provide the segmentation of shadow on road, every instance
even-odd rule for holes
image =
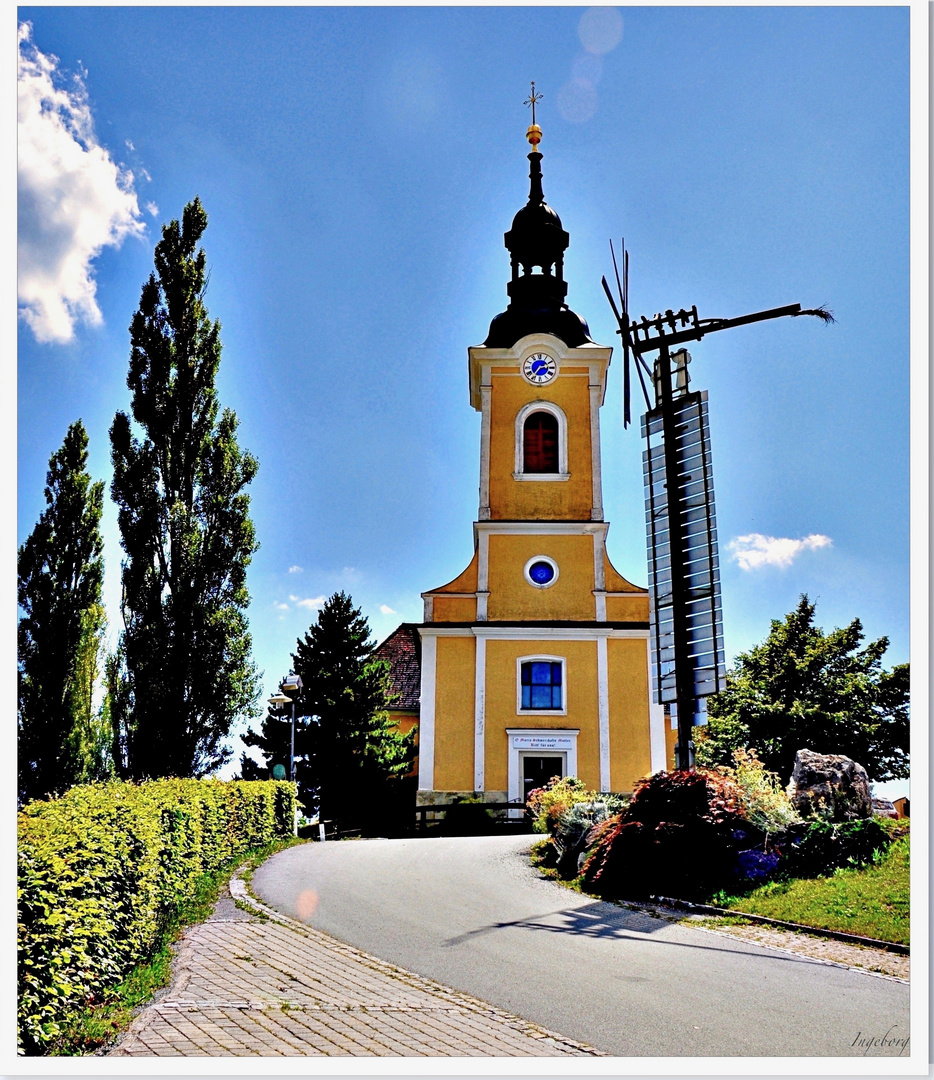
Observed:
[[[459,945],[477,937],[510,928],[576,936],[587,938],[648,941],[651,935],[671,925],[668,921],[639,912],[629,911],[599,901],[581,908],[563,909],[525,918],[488,924],[446,940],[445,945],[449,947]],[[704,951],[733,953],[750,951],[750,943],[737,940],[720,946],[667,939],[663,940],[656,939],[653,944]],[[821,961],[799,955],[784,954],[773,949],[763,950],[753,947],[755,951],[770,959],[787,962],[820,964]]]

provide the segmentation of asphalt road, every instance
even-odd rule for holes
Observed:
[[[269,905],[377,956],[471,994],[615,1056],[862,1056],[866,1037],[908,1037],[908,985],[665,921],[584,897],[538,876],[524,855],[532,839],[527,836],[316,842],[280,852],[255,871],[251,887]],[[868,1053],[898,1055],[897,1047]]]

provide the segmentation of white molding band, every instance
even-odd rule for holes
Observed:
[[[553,535],[582,535],[599,533],[605,536],[609,526],[607,522],[581,521],[497,521],[474,522],[475,535],[479,537],[485,534],[521,535],[530,534]]]
[[[436,635],[422,633],[421,682],[420,694],[418,764],[418,785],[421,790],[434,790],[434,751],[436,672],[437,644]]]
[[[489,520],[490,516],[490,442],[491,420],[491,395],[492,387],[490,383],[485,383],[480,385],[482,419],[481,424],[480,471],[480,504],[478,514],[479,520]]]
[[[647,639],[646,645],[650,743],[650,767],[653,774],[667,769],[667,759],[664,714],[664,705],[655,703],[652,698],[651,642]]]
[[[485,681],[486,637],[477,637],[476,642],[475,675],[475,721],[474,744],[474,791],[485,791]]]
[[[597,641],[598,714],[599,724],[599,747],[600,791],[610,791],[610,755],[608,671],[607,637],[600,637]]]
[[[478,621],[487,621],[487,604],[489,595],[488,578],[489,552],[489,533],[486,529],[482,529],[477,533],[478,545],[478,573],[477,606],[476,617]]]
[[[511,626],[471,625],[452,626],[444,623],[433,623],[426,626],[420,626],[419,631],[423,639],[442,636],[455,637],[471,637],[506,640],[550,640],[555,641],[580,640],[594,641],[601,638],[649,640],[649,629],[622,629],[607,627],[515,627]]]
[[[589,387],[590,393],[590,415],[591,453],[593,497],[591,514],[592,520],[603,521],[602,486],[599,412],[602,402],[603,386],[591,383]]]
[[[604,558],[605,542],[605,534],[595,530],[593,534],[594,544],[594,580],[595,616],[597,621],[606,621],[606,603]]]
[[[552,482],[562,482],[569,481],[571,477],[571,473],[528,473],[512,472],[512,479],[519,482],[539,482],[543,481]]]

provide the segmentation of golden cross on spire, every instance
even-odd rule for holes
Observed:
[[[537,102],[543,99],[543,95],[535,93],[535,82],[531,81],[531,92],[529,98],[525,99],[524,106],[531,106],[532,112],[532,124],[536,125],[535,108]]]

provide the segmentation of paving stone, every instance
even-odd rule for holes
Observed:
[[[598,1051],[438,983],[385,962],[282,915],[248,896],[244,883],[235,877],[207,921],[188,930],[177,947],[172,984],[142,1009],[110,1056],[398,1056],[505,1057],[602,1056]],[[256,915],[236,906],[235,900],[249,903]]]

